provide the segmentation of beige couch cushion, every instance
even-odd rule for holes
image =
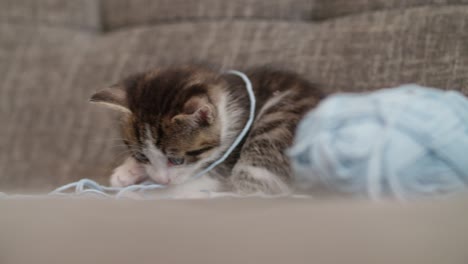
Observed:
[[[297,20],[307,20],[311,18],[313,4],[316,0],[239,0],[233,1],[211,0],[82,0],[5,0],[0,2],[0,22],[27,24],[39,24],[51,26],[57,26],[96,31],[105,30],[114,30],[122,27],[188,21],[192,22],[224,19],[230,20],[234,19]]]
[[[312,15],[313,19],[327,19],[342,16],[368,12],[371,11],[394,10],[404,10],[408,8],[422,6],[436,6],[461,5],[468,4],[468,0],[351,0],[315,0]]]
[[[2,190],[13,188],[42,188],[59,185],[71,180],[90,175],[100,174],[101,169],[95,159],[100,160],[100,154],[107,149],[91,139],[105,137],[105,131],[94,130],[93,125],[108,121],[102,116],[91,114],[87,102],[89,91],[78,84],[80,79],[93,78],[86,75],[77,75],[78,69],[87,66],[83,58],[92,40],[91,36],[59,28],[51,28],[1,24],[0,29],[1,40],[0,45],[0,117],[1,122],[0,137],[0,185]],[[86,151],[91,146],[92,151]]]
[[[0,23],[6,23],[28,24],[32,25],[39,24],[53,26],[63,26],[73,28],[91,30],[99,30],[101,27],[101,23],[99,11],[99,0],[2,0],[0,3]]]
[[[231,1],[209,0],[158,0],[154,1],[142,0],[102,0],[101,10],[103,15],[102,19],[105,29],[113,29],[125,26],[132,26],[144,24],[170,23],[187,21],[192,22],[225,19],[248,19],[283,20],[287,21],[296,20],[307,20],[311,18],[312,7],[315,0],[239,0]]]

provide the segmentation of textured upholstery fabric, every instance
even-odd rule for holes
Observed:
[[[448,7],[439,8],[429,7],[420,7],[403,11],[389,11],[379,14],[368,14],[316,24],[301,22],[256,22],[250,21],[184,23],[142,28],[119,32],[101,39],[98,46],[94,48],[96,57],[123,58],[123,72],[127,74],[135,70],[174,63],[180,63],[192,60],[201,60],[216,63],[227,68],[266,64],[294,69],[309,76],[311,80],[324,84],[332,90],[362,91],[412,82],[435,87],[461,89],[466,94],[468,62],[468,31],[465,27],[468,23],[468,8]],[[127,57],[119,55],[124,51],[128,53]]]
[[[468,4],[468,0],[318,0],[314,2],[314,6],[312,16],[315,19],[324,19],[341,16],[372,11],[393,10],[403,10],[407,8],[421,6],[438,6],[457,5]]]
[[[311,18],[313,5],[316,0],[239,0],[233,1],[211,0],[82,0],[0,0],[0,21],[13,23],[37,23],[52,26],[62,26],[92,30],[113,30],[118,28],[139,25],[163,23],[171,23],[185,21],[192,21],[241,18],[246,19],[291,20],[307,20]]]
[[[317,80],[337,89],[349,91],[362,91],[384,87],[390,87],[405,83],[417,83],[422,85],[448,89],[457,89],[468,95],[468,80],[467,76],[468,66],[468,7],[447,6],[441,7],[426,6],[404,10],[394,10],[376,13],[364,14],[332,20],[320,24],[312,42],[314,43],[309,52],[315,56],[303,55],[299,62],[308,64],[300,69],[307,67],[310,76],[318,75]]]
[[[90,30],[97,30],[101,28],[101,23],[99,15],[99,0],[0,0],[0,23],[6,22],[10,23],[29,24],[42,24],[52,26],[63,26],[75,28],[80,28]]]
[[[124,75],[157,66],[194,61],[206,61],[227,68],[240,68],[253,65],[270,64],[299,71],[314,81],[325,85],[329,91],[362,91],[412,82],[428,86],[458,89],[468,95],[468,6],[429,5],[406,9],[364,13],[315,23],[308,21],[286,21],[279,11],[268,11],[258,8],[259,19],[234,18],[227,20],[215,19],[228,14],[213,14],[210,20],[179,20],[178,11],[161,11],[171,23],[157,23],[146,17],[153,25],[129,27],[141,23],[126,17],[108,17],[108,28],[116,27],[118,31],[99,34],[70,27],[58,27],[45,23],[38,23],[36,18],[22,21],[1,18],[0,29],[0,189],[47,189],[85,177],[99,180],[103,183],[124,150],[120,145],[111,112],[88,104],[87,99],[93,91],[113,83]],[[67,8],[50,9],[53,14]],[[291,18],[302,17],[296,13]],[[115,0],[117,5],[124,0]],[[120,28],[128,22],[128,27]]]
[[[111,29],[129,25],[162,23],[186,21],[192,21],[239,18],[248,19],[289,20],[309,20],[313,6],[314,0],[239,0],[231,1],[209,0],[132,0],[102,0],[103,23],[105,29]]]
[[[83,66],[83,57],[90,42],[89,36],[61,29],[1,24],[0,29],[0,118],[1,122],[0,137],[0,184],[1,188],[39,188],[58,184],[87,175],[100,175],[99,160],[100,153],[107,151],[99,141],[92,141],[96,138],[104,141],[107,137],[105,131],[94,130],[92,126],[104,122],[108,119],[91,114],[86,100],[89,95],[89,89],[84,89],[79,79],[93,79],[93,76],[77,75],[77,70]],[[95,74],[104,75],[103,71]]]

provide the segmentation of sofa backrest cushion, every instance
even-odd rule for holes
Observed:
[[[411,7],[424,6],[434,6],[459,5],[468,4],[468,0],[316,0],[313,4],[313,11],[311,15],[314,20],[320,20],[355,14],[373,11],[392,10],[392,9],[399,10],[403,10]]]

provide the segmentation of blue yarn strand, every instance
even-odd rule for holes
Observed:
[[[243,73],[235,70],[231,70],[226,73],[236,75],[239,77],[245,82],[250,101],[250,113],[249,118],[246,124],[241,132],[236,139],[224,154],[224,155],[205,169],[200,172],[193,177],[198,178],[202,176],[226,160],[228,157],[240,143],[249,131],[253,123],[255,116],[256,99],[254,94],[252,84],[249,78]]]

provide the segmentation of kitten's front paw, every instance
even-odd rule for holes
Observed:
[[[135,177],[130,173],[128,172],[116,169],[110,178],[110,185],[113,187],[124,187],[132,185],[136,183]]]
[[[110,185],[113,187],[124,187],[140,183],[147,178],[146,172],[143,167],[139,164],[132,158],[127,158],[127,160],[120,166],[116,168],[110,178]]]

